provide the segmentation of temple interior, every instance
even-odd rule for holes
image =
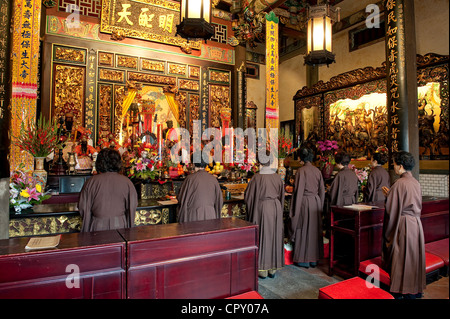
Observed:
[[[376,204],[366,202],[365,193],[375,153],[385,152],[389,159],[382,166],[389,174],[392,188],[397,179],[396,152],[406,151],[416,160],[411,172],[421,192],[419,215],[426,256],[426,286],[422,299],[448,299],[449,173],[449,0],[392,0],[378,1],[361,0],[0,0],[0,299],[43,298],[174,299],[393,299],[390,274],[383,269],[384,226],[389,201]],[[81,207],[83,187],[104,173],[98,169],[99,153],[110,148],[121,154],[121,174],[127,178],[138,198],[129,227],[85,232]],[[305,146],[313,152],[312,164],[320,170],[326,197],[320,208],[320,256],[313,267],[299,268],[290,232],[298,185],[295,173],[307,165],[298,155]],[[268,277],[262,276],[259,256],[263,254],[262,225],[252,222],[253,211],[247,199],[250,181],[263,173],[262,152],[275,152],[272,168],[282,182],[282,267]],[[186,181],[197,172],[197,163],[219,183],[222,206],[218,208],[219,219],[179,223]],[[349,155],[350,167],[358,177],[357,198],[351,205],[331,203],[331,190],[340,170],[335,158],[339,151]],[[66,265],[78,266],[81,289],[69,289]],[[377,265],[379,289],[369,289],[365,284],[372,275],[366,265]],[[31,239],[56,239],[57,244],[30,250]],[[321,11],[321,29],[314,26]],[[183,314],[185,303],[175,310]]]

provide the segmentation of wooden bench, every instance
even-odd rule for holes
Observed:
[[[236,218],[228,218],[216,220],[135,227],[126,229],[85,233],[62,234],[59,245],[53,249],[30,251],[25,250],[29,237],[0,240],[0,298],[36,298],[63,299],[108,298],[113,299],[136,298],[175,299],[250,298],[258,298],[258,226]],[[79,278],[79,287],[68,287],[67,280],[74,277]],[[69,273],[67,265],[75,265],[80,272]]]
[[[104,231],[100,232],[63,234],[57,248],[53,249],[30,251],[24,249],[30,239],[25,237],[4,240],[0,240],[0,298],[27,299],[91,299],[95,298],[110,299],[120,299],[126,296],[125,242],[121,236],[115,231]]]

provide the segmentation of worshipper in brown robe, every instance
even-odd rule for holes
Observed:
[[[363,191],[364,195],[364,202],[370,203],[385,202],[385,197],[383,193],[382,187],[390,187],[390,177],[388,172],[382,167],[388,160],[388,155],[384,152],[376,152],[372,155],[371,162],[372,169],[368,178],[367,184]]]
[[[403,151],[394,154],[393,160],[395,173],[401,177],[392,185],[391,189],[383,188],[387,196],[383,227],[382,267],[390,274],[390,291],[396,298],[411,299],[421,296],[426,286],[425,245],[423,229],[420,217],[422,208],[422,196],[420,184],[413,176],[410,172],[415,164],[414,158],[410,153]]]
[[[298,169],[295,175],[295,180],[294,191],[292,197],[290,211],[290,239],[294,244],[293,262],[298,266],[307,268],[316,266],[319,259],[323,257],[322,213],[325,199],[325,188],[322,174],[319,169],[310,163],[314,158],[314,154],[312,150],[308,148],[303,148],[299,150],[299,156],[304,165]]]
[[[272,157],[269,156],[264,162],[260,160],[261,166],[260,172],[254,175],[248,184],[244,194],[244,199],[247,209],[246,219],[254,224],[259,225],[259,260],[258,264],[259,274],[260,278],[274,277],[277,269],[281,268],[285,265],[284,260],[284,228],[283,215],[284,199],[285,195],[284,190],[284,184],[281,178],[276,172],[276,168],[271,167],[271,162],[274,162]]]
[[[217,178],[204,170],[206,165],[203,163],[195,163],[197,171],[193,174],[187,176],[180,189],[178,196],[177,218],[180,223],[194,221],[217,219],[221,218],[221,211],[223,204],[223,196]]]
[[[328,192],[330,201],[330,206],[336,205],[339,206],[349,205],[357,203],[358,195],[358,178],[355,172],[347,166],[350,162],[350,156],[345,153],[341,152],[335,155],[335,160],[337,168],[340,170],[336,175],[332,183]]]
[[[82,220],[81,232],[98,231],[133,227],[138,200],[136,189],[131,181],[125,176],[120,173],[122,166],[121,156],[118,151],[107,148],[100,151],[97,157],[96,164],[96,169],[98,174],[93,176],[86,181],[80,193],[78,207]]]

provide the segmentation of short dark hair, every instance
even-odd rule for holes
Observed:
[[[414,168],[415,164],[415,160],[412,154],[408,152],[404,151],[399,151],[394,154],[393,158],[394,162],[398,165],[402,165],[405,170],[410,171]]]
[[[372,156],[373,160],[376,160],[378,164],[383,165],[388,161],[388,155],[384,152],[375,152]]]
[[[314,158],[314,154],[312,150],[310,148],[306,147],[302,147],[299,151],[298,154],[300,158],[300,160],[306,163],[307,162],[312,162]]]
[[[122,167],[122,160],[119,152],[116,150],[109,148],[104,148],[98,153],[95,165],[97,171],[101,173],[108,172],[117,172],[121,171]]]
[[[349,164],[351,160],[350,155],[344,152],[338,152],[335,156],[335,161],[337,164],[341,164],[345,166]]]

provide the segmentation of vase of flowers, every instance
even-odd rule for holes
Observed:
[[[292,152],[293,148],[293,144],[292,139],[290,135],[286,135],[283,129],[279,131],[278,138],[278,157],[279,159],[283,159],[285,158]]]
[[[334,169],[335,162],[334,157],[335,152],[339,148],[337,142],[329,140],[322,141],[318,141],[317,146],[318,150],[322,153],[319,158],[320,164],[320,168],[324,179],[329,179],[331,176]]]
[[[14,171],[10,178],[10,198],[9,202],[11,207],[13,207],[16,213],[20,214],[23,209],[31,208],[34,204],[41,204],[45,200],[51,197],[49,191],[44,193],[44,189],[40,182],[31,175],[28,174],[23,171],[23,164],[20,164],[18,169]]]
[[[41,116],[37,122],[30,120],[22,122],[19,136],[15,138],[14,144],[22,150],[29,152],[35,159],[35,169],[33,175],[39,182],[43,188],[45,188],[47,177],[47,173],[44,168],[44,161],[46,157],[52,153],[59,142],[57,123],[52,124],[50,120],[46,121],[41,114]]]
[[[131,158],[129,162],[131,165],[128,171],[128,177],[133,178],[144,180],[150,179],[153,180],[159,177],[161,167],[159,167],[157,146],[149,143],[144,143],[138,148],[137,152],[136,157]]]
[[[363,189],[366,187],[368,179],[371,169],[370,167],[365,167],[361,169],[357,169],[355,165],[351,164],[348,167],[354,171],[358,178],[358,191],[359,195],[358,198],[358,202],[362,202],[364,197],[363,193]]]

